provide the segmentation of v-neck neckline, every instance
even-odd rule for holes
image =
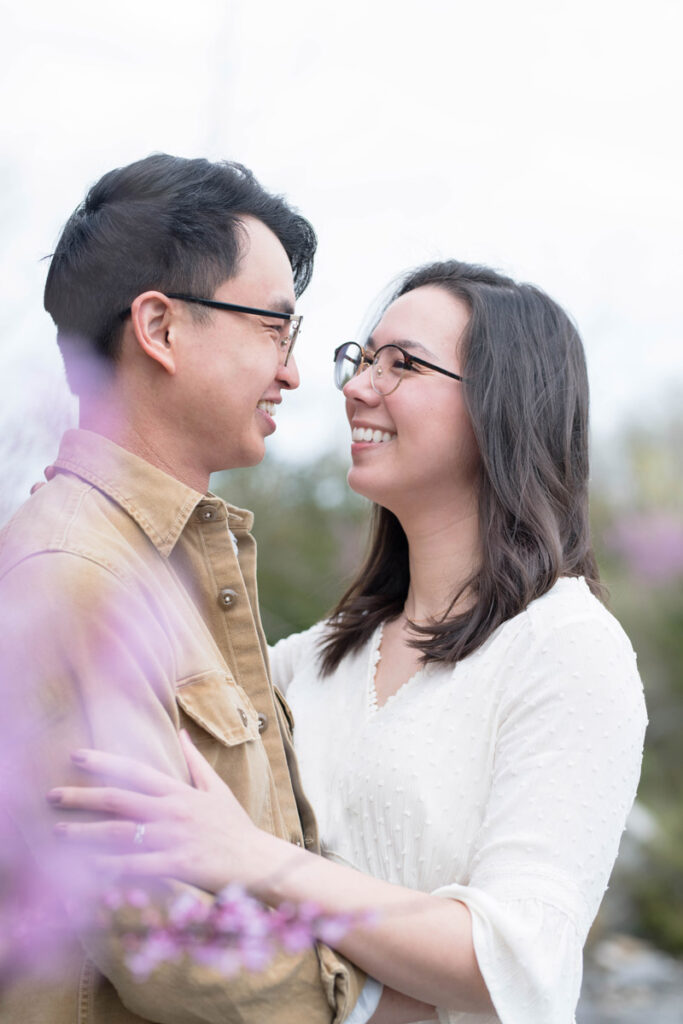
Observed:
[[[368,664],[366,690],[368,712],[371,717],[379,714],[419,677],[425,672],[427,666],[422,665],[393,693],[389,695],[382,705],[379,706],[375,682],[378,666],[381,659],[381,646],[384,628],[383,621],[376,629],[371,638]]]

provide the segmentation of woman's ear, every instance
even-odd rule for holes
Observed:
[[[161,292],[149,291],[137,296],[131,306],[131,322],[136,341],[146,355],[157,362],[167,372],[172,375],[176,373],[176,354],[173,342],[173,313],[171,301]]]

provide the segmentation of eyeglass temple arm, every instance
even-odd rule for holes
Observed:
[[[449,377],[461,381],[465,380],[462,376],[453,372],[445,370],[445,369],[413,355],[409,353],[405,353],[409,363],[414,362],[441,373]]]
[[[275,311],[252,307],[248,307],[232,303],[225,303],[213,300],[205,299],[178,293],[167,293],[168,298],[173,298],[187,302],[191,302],[213,308],[222,309],[226,309],[237,312],[251,313],[261,315],[274,316],[289,321],[297,318],[296,314],[279,311]]]

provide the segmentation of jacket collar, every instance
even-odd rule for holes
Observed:
[[[73,473],[92,485],[122,507],[136,522],[163,556],[169,556],[194,509],[204,500],[212,504],[223,503],[212,494],[205,496],[103,436],[87,430],[73,429],[64,433],[55,467]]]

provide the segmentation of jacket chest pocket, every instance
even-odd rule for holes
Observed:
[[[183,682],[176,691],[177,703],[187,716],[222,745],[230,747],[258,739],[258,721],[256,713],[245,695],[239,691],[227,675],[218,671],[211,671]]]
[[[258,716],[247,696],[226,673],[216,670],[183,681],[176,690],[176,699],[180,712],[180,724],[187,729],[193,742],[219,776],[228,786],[255,823],[261,828],[273,833],[273,778],[267,754],[259,735]]]

